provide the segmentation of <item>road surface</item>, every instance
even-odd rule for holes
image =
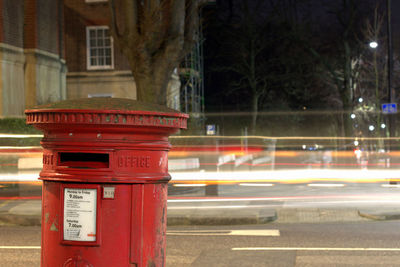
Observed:
[[[284,224],[272,223],[264,225],[248,226],[169,227],[167,234],[167,267],[190,266],[291,266],[399,266],[400,258],[400,221],[386,221],[384,222],[301,224]],[[5,266],[40,266],[40,227],[20,227],[0,226],[0,262]]]

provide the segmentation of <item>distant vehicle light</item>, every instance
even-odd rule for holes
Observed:
[[[359,149],[355,149],[354,152],[354,153],[358,159],[359,157],[360,159],[362,151]]]

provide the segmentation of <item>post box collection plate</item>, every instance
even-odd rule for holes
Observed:
[[[64,240],[73,241],[96,241],[96,221],[97,193],[97,189],[71,188],[64,188],[64,204],[63,237]]]

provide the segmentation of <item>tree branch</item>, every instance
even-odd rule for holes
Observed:
[[[111,31],[118,40],[120,38],[124,35],[120,33],[119,30],[116,17],[117,15],[116,13],[117,11],[115,7],[115,0],[110,0],[109,5],[111,17],[110,27],[111,25]]]
[[[199,9],[199,0],[186,0],[185,2],[186,6],[185,25],[184,37],[183,54],[189,53],[192,49],[197,40],[196,35],[197,29],[198,31],[199,21],[198,11]]]

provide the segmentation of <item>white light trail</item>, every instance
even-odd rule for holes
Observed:
[[[22,182],[31,181],[38,181],[39,175],[39,171],[31,173],[14,173],[16,174],[8,173],[1,173],[0,176],[0,182],[15,182],[24,181]]]
[[[202,187],[206,186],[206,184],[173,184],[174,187]]]
[[[43,135],[41,134],[8,134],[0,133],[0,138],[43,138]]]
[[[268,183],[240,183],[239,186],[243,186],[256,187],[270,187],[274,186],[274,184]]]
[[[381,187],[388,188],[400,188],[400,185],[398,184],[382,184]]]
[[[201,236],[205,235],[212,236],[280,236],[280,231],[278,230],[271,229],[267,229],[265,230],[208,230],[176,231],[167,231],[167,235],[189,236]]]
[[[290,169],[292,170],[250,171],[224,172],[182,172],[170,173],[172,177],[172,181],[178,182],[181,181],[239,181],[243,183],[252,181],[261,182],[265,181],[270,183],[277,182],[298,182],[321,181],[335,181],[358,182],[369,182],[386,181],[390,179],[400,179],[400,171],[393,169],[385,169],[365,170],[355,169],[351,170],[347,169]]]
[[[246,209],[257,208],[257,209],[261,208],[272,207],[271,205],[229,205],[213,206],[209,205],[211,206],[172,206],[168,207],[168,210],[198,210],[205,209],[203,210],[218,209]],[[168,199],[168,203],[174,202],[169,200]]]
[[[391,180],[400,180],[400,171],[395,169],[356,170],[342,169],[289,169],[291,170],[249,171],[225,172],[170,172],[173,181],[176,185],[180,182],[198,182],[198,185],[190,185],[186,184],[181,186],[203,186],[209,182],[213,181],[220,182],[236,182],[246,186],[269,186],[274,183],[293,183],[332,182],[384,182]],[[39,170],[32,172],[8,173],[0,174],[0,181],[37,181],[39,176]],[[254,185],[251,185],[252,181]]]
[[[313,187],[343,187],[346,185],[342,184],[309,184],[306,186]]]
[[[0,249],[41,249],[41,246],[0,246]]]
[[[235,251],[400,251],[400,248],[344,248],[324,247],[244,247],[240,248],[233,248],[230,250]]]

